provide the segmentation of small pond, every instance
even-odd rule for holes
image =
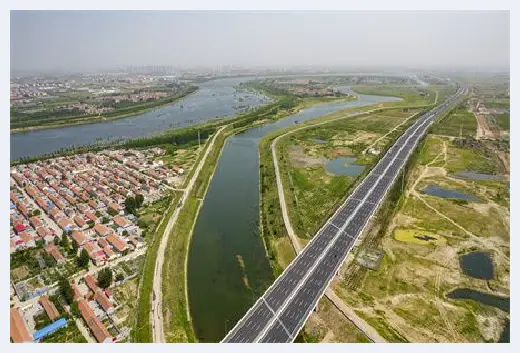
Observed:
[[[472,252],[465,255],[460,256],[459,260],[460,266],[464,273],[469,276],[480,279],[489,280],[493,278],[494,273],[493,264],[492,260],[490,256],[487,252]]]
[[[320,138],[314,138],[312,139],[311,140],[311,141],[319,144],[324,144],[328,143],[328,141],[324,139]]]
[[[502,297],[490,294],[485,293],[471,289],[467,288],[458,288],[447,294],[447,298],[454,299],[468,299],[476,301],[486,305],[492,306],[509,313],[510,311],[510,297]]]
[[[422,192],[428,195],[436,196],[437,197],[454,199],[470,201],[478,201],[478,198],[472,195],[468,194],[455,190],[447,189],[440,187],[436,185],[429,185],[423,189]]]
[[[497,175],[487,174],[477,173],[469,171],[460,171],[453,175],[455,177],[463,179],[482,180],[506,180],[504,176],[502,175]]]
[[[335,175],[352,176],[357,176],[363,172],[365,166],[353,164],[356,158],[352,157],[338,157],[327,162],[325,167],[328,172]]]

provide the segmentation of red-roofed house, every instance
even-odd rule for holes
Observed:
[[[97,285],[97,281],[96,280],[92,275],[88,274],[84,276],[84,279],[88,287],[94,292],[98,291],[100,289]]]
[[[128,222],[125,218],[118,215],[114,217],[113,216],[113,220],[115,224],[119,227],[124,228],[128,227],[129,223]]]
[[[106,236],[114,231],[110,228],[102,224],[96,224],[94,227],[95,232],[99,235],[97,236]]]
[[[74,218],[75,223],[79,226],[77,227],[83,228],[87,224],[83,217],[76,215]]]
[[[127,249],[127,245],[125,241],[122,240],[118,237],[112,233],[106,237],[106,238],[109,243],[120,253]]]
[[[10,308],[10,338],[13,343],[18,343],[29,342],[33,341],[28,331],[25,321],[20,313],[19,308]]]
[[[82,246],[85,244],[86,240],[86,238],[82,231],[76,231],[72,233],[72,237],[75,242],[80,246]]]
[[[94,336],[99,343],[105,343],[112,342],[112,338],[107,330],[101,322],[96,316],[93,311],[90,307],[85,299],[78,300],[78,307],[83,318],[92,332]]]
[[[62,254],[61,253],[54,244],[47,245],[45,249],[48,254],[51,255],[58,264],[62,264],[66,262],[66,261]]]
[[[39,299],[39,304],[43,307],[51,321],[54,321],[60,317],[59,313],[54,304],[52,303],[47,295],[42,295]]]
[[[112,304],[109,300],[107,296],[100,290],[98,290],[95,294],[94,298],[99,304],[107,314],[111,314],[114,310],[114,308]]]

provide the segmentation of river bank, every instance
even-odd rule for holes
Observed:
[[[229,138],[225,145],[194,228],[188,259],[188,292],[191,316],[197,338],[202,342],[218,342],[237,321],[256,299],[275,280],[260,230],[260,169],[258,146],[262,137],[270,132],[309,120],[351,107],[362,107],[382,102],[400,100],[383,97],[360,95],[360,100],[343,103],[333,103],[317,105],[297,113],[249,130]]]
[[[75,119],[71,122],[68,122],[67,119],[63,119],[63,123],[48,124],[44,125],[27,127],[28,128],[15,128],[10,130],[10,134],[22,134],[34,131],[54,129],[58,129],[68,127],[89,124],[103,123],[111,121],[140,115],[171,105],[177,104],[182,100],[197,92],[198,87],[193,87],[180,95],[164,99],[165,103],[152,102],[150,103],[151,107],[146,107],[139,110],[108,117],[98,115],[90,116],[86,116],[82,118]]]

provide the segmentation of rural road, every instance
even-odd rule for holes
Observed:
[[[169,237],[175,223],[185,203],[206,160],[213,147],[215,139],[225,127],[221,127],[214,135],[211,139],[211,141],[202,158],[197,166],[195,171],[187,186],[184,190],[182,195],[172,216],[169,220],[161,239],[161,243],[159,245],[154,274],[152,300],[152,319],[153,341],[155,343],[166,343],[165,339],[163,323],[162,296],[161,284],[162,282],[162,272],[164,260],[164,256]]]

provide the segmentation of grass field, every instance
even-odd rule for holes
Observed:
[[[196,338],[189,319],[188,306],[186,299],[186,281],[185,264],[189,240],[197,213],[200,206],[200,201],[193,197],[188,197],[181,211],[167,243],[164,262],[162,284],[164,328],[166,342],[195,342]]]
[[[433,133],[436,134],[450,136],[459,137],[461,132],[463,137],[469,137],[474,138],[476,135],[477,125],[477,121],[473,113],[469,112],[465,106],[460,106],[438,122],[432,130]]]
[[[448,138],[429,136],[423,143],[409,168],[405,195],[401,194],[385,231],[381,232],[381,220],[375,221],[366,234],[360,248],[365,248],[370,239],[380,239],[376,242],[385,253],[378,270],[369,270],[361,267],[354,262],[341,268],[340,277],[333,282],[337,294],[384,337],[391,342],[497,342],[507,315],[501,310],[472,301],[447,299],[444,294],[456,288],[470,288],[484,292],[504,296],[509,295],[509,208],[507,198],[505,205],[495,202],[496,195],[501,193],[506,182],[474,180],[462,180],[450,178],[446,168],[453,165],[453,155],[458,156],[457,161],[466,167],[470,164],[466,157],[473,149],[469,147],[455,147]],[[489,283],[464,275],[459,265],[459,254],[470,251],[486,251],[492,254],[496,275]],[[481,201],[467,203],[414,193],[429,182],[460,189],[478,196]],[[439,240],[428,240],[438,246],[424,246],[425,241],[415,239],[416,234],[426,235]],[[447,147],[446,158],[437,158],[438,163],[428,166],[436,156],[443,156],[443,144]]]
[[[421,245],[430,245],[441,246],[446,244],[446,238],[434,233],[422,230],[416,229],[394,229],[394,238],[399,241],[403,242],[416,244]]]
[[[170,200],[168,209],[164,211],[164,216],[161,223],[154,224],[146,238],[148,247],[146,254],[146,258],[142,269],[139,281],[137,309],[134,328],[131,333],[132,342],[152,342],[152,330],[150,322],[151,301],[154,273],[155,275],[155,264],[160,241],[166,228],[168,219],[172,216],[181,193],[176,192]],[[156,222],[160,219],[156,217],[155,220]]]
[[[510,113],[502,113],[504,114],[499,114],[494,116],[491,118],[494,123],[502,130],[510,131]]]
[[[399,110],[385,112],[336,121],[313,128],[302,130],[282,139],[278,145],[280,169],[285,188],[287,202],[291,203],[288,207],[292,225],[300,238],[309,238],[313,236],[322,223],[340,203],[359,177],[353,176],[333,175],[327,172],[324,165],[305,166],[305,158],[316,158],[325,160],[343,156],[355,157],[358,163],[363,163],[366,172],[377,160],[379,156],[368,154],[363,155],[362,152],[372,145],[381,151],[387,148],[392,142],[415,119],[411,119],[392,134],[382,139],[391,129],[402,123],[416,112],[415,110],[404,112]],[[291,152],[297,146],[303,153],[297,164],[291,157]],[[325,143],[315,142],[316,138],[327,142]]]

